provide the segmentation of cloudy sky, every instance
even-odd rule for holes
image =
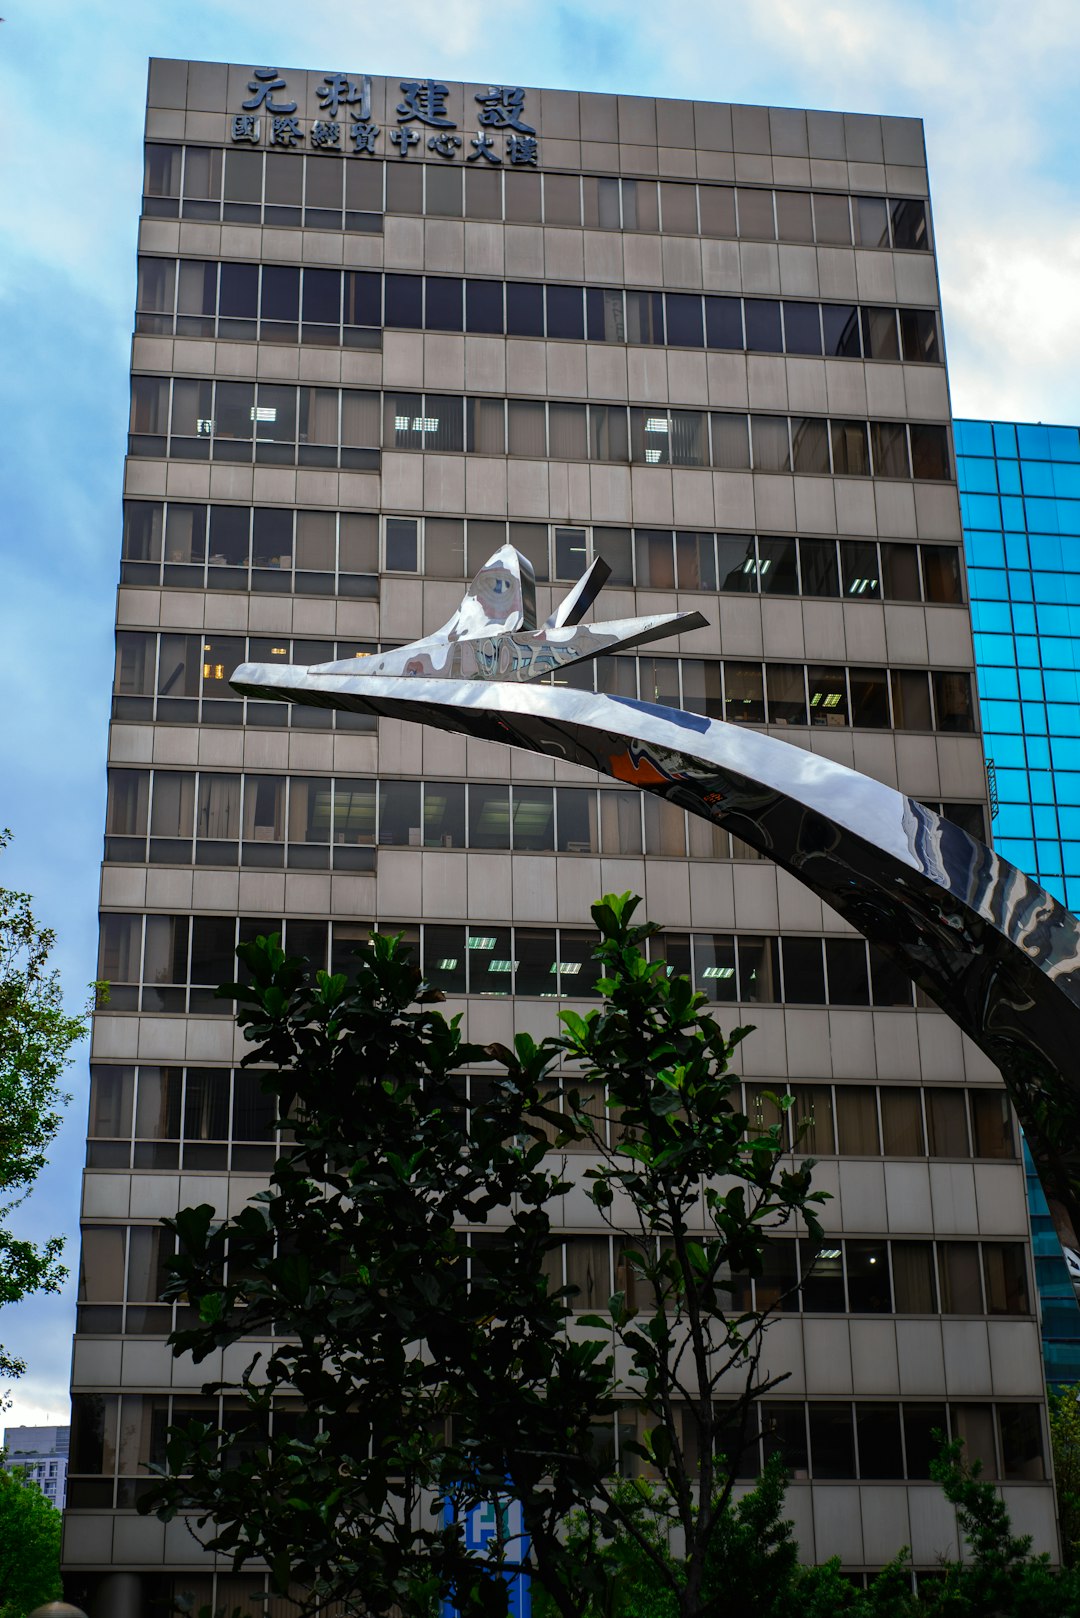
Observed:
[[[791,0],[684,0],[676,7],[637,0],[583,0],[575,6],[506,0],[409,0],[406,4],[358,5],[355,0],[186,0],[181,6],[117,0],[8,0],[0,30],[0,103],[5,111],[0,169],[0,381],[5,577],[0,663],[4,695],[0,819],[16,836],[0,867],[0,884],[32,891],[42,917],[59,932],[58,962],[73,1006],[93,975],[111,650],[147,58],[151,55],[525,84],[921,116],[925,120],[955,414],[1078,423],[1080,415],[1080,135],[1074,111],[1080,6],[1067,0]],[[66,1420],[73,1284],[63,1296],[35,1300],[0,1312],[0,1340],[31,1362],[6,1421]],[[70,1075],[74,1101],[51,1167],[16,1218],[26,1234],[76,1229],[85,1112],[86,1052]]]

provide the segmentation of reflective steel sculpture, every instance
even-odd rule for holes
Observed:
[[[531,682],[568,664],[701,626],[700,614],[679,614],[578,627],[609,571],[597,562],[541,628],[536,629],[532,570],[525,558],[505,546],[478,573],[453,619],[435,635],[383,654],[310,667],[248,664],[238,668],[231,683],[243,694],[415,721],[565,759],[655,793],[740,837],[801,881],[903,969],[1000,1067],[1036,1163],[1064,1247],[1080,1250],[1080,923],[1030,878],[926,806],[864,775],[768,735],[692,713],[620,697]]]

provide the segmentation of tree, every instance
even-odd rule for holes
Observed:
[[[35,1482],[28,1480],[20,1468],[8,1473],[0,1467],[0,1618],[24,1618],[38,1606],[62,1598],[59,1566],[62,1516],[47,1500]]]
[[[272,1338],[238,1382],[207,1386],[228,1395],[229,1421],[173,1428],[163,1477],[141,1510],[197,1513],[210,1545],[236,1560],[265,1556],[277,1590],[294,1582],[367,1611],[427,1618],[436,1597],[451,1593],[462,1612],[501,1614],[508,1604],[504,1573],[526,1567],[566,1618],[592,1599],[606,1612],[611,1591],[605,1544],[627,1537],[675,1614],[707,1612],[706,1569],[720,1553],[755,1401],[777,1382],[761,1366],[770,1309],[750,1310],[747,1277],[761,1273],[781,1227],[821,1235],[809,1166],[787,1168],[781,1126],[750,1127],[729,1062],[745,1028],[726,1038],[688,982],[641,952],[653,928],[632,923],[638,901],[626,895],[594,905],[602,1005],[541,1044],[520,1034],[513,1049],[467,1047],[395,940],[376,936],[358,955],[354,980],[307,971],[271,938],[239,947],[251,982],[229,986],[266,1087],[294,1135],[264,1192],[226,1222],[205,1204],[166,1222],[179,1239],[172,1294],[194,1306],[199,1323],[173,1335],[173,1351],[201,1358],[247,1337]],[[617,1239],[620,1281],[604,1314],[573,1314],[573,1292],[552,1275],[552,1214],[563,1196],[584,1189]],[[622,1455],[656,1480],[646,1512],[641,1486],[625,1487],[597,1430],[619,1411],[635,1429]],[[459,1514],[486,1502],[497,1526],[485,1556],[468,1553]],[[495,1069],[463,1130],[460,1073],[483,1063]],[[591,1164],[578,1184],[559,1146],[585,1145]],[[575,1509],[586,1527],[572,1547],[563,1530]],[[506,1501],[521,1509],[527,1544],[508,1523]]]
[[[1070,1567],[1080,1566],[1080,1405],[1075,1384],[1049,1390],[1049,1417],[1063,1562]]]
[[[3,1222],[25,1197],[46,1160],[46,1152],[59,1127],[62,1109],[71,1099],[60,1090],[60,1079],[71,1060],[70,1050],[88,1032],[85,1019],[65,1013],[58,973],[48,965],[56,934],[35,920],[30,895],[0,888],[0,1306],[18,1301],[33,1291],[58,1291],[67,1273],[59,1261],[64,1239],[55,1236],[40,1244],[14,1237]],[[0,1374],[19,1376],[26,1365],[0,1347]],[[10,831],[1,831],[0,851],[10,842]]]

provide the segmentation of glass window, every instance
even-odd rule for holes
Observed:
[[[418,564],[417,521],[412,518],[388,518],[386,522],[386,566],[388,570],[416,572]]]
[[[794,1100],[791,1112],[796,1152],[814,1156],[831,1155],[835,1152],[835,1137],[832,1090],[829,1085],[804,1085],[796,1084],[791,1086]]]
[[[884,1156],[919,1157],[925,1155],[923,1133],[921,1097],[918,1088],[883,1086],[880,1091],[881,1121]]]
[[[584,304],[582,288],[575,286],[549,285],[546,289],[547,335],[549,339],[561,339],[580,340],[584,338]]]
[[[631,459],[639,463],[668,465],[671,461],[671,448],[670,419],[666,410],[637,407],[631,407],[630,414]]]
[[[737,996],[737,987],[734,939],[727,935],[707,934],[698,933],[694,935],[693,946],[695,987],[712,1001],[733,1002]]]
[[[765,711],[762,669],[760,663],[725,661],[725,720],[736,723],[765,723]]]
[[[847,725],[848,721],[846,677],[844,669],[828,666],[810,665],[807,670],[811,724],[836,727]]]
[[[893,247],[899,250],[929,250],[928,226],[925,201],[917,199],[894,199],[891,204]]]
[[[937,729],[946,731],[969,732],[974,730],[974,716],[970,676],[965,673],[942,671],[932,671],[931,678],[933,687]]]
[[[462,217],[462,186],[461,171],[455,167],[430,164],[425,166],[426,183],[425,214],[443,217]]]
[[[854,225],[855,245],[872,248],[889,247],[889,227],[887,203],[883,197],[853,196],[852,201],[852,212]]]
[[[711,413],[711,426],[713,466],[723,470],[746,469],[750,468],[750,457],[748,419],[743,415]]]
[[[508,445],[510,455],[534,458],[544,458],[546,454],[546,431],[545,408],[543,402],[527,400],[509,400],[508,405]]]
[[[507,221],[530,224],[538,224],[542,221],[541,174],[512,170],[506,174],[505,187],[505,217]]]
[[[897,601],[918,601],[921,597],[917,548],[915,545],[881,542],[880,549],[885,599]]]
[[[506,335],[515,336],[542,337],[544,333],[544,289],[541,284],[512,282],[506,284]]]
[[[671,431],[670,447],[672,464],[680,466],[705,467],[709,465],[709,452],[707,418],[703,411],[673,410],[670,415]]]
[[[304,322],[338,327],[341,319],[341,274],[338,270],[320,269],[308,267],[304,269],[303,284],[302,315]],[[314,334],[304,332],[305,341],[311,341]],[[334,342],[338,340],[336,332],[331,335]]]
[[[549,455],[554,459],[585,461],[588,457],[586,406],[581,404],[551,402],[549,406]]]
[[[903,423],[881,422],[870,422],[870,429],[874,476],[881,478],[907,478],[909,474],[906,428]]]
[[[1006,1091],[973,1090],[969,1092],[975,1156],[989,1158],[1013,1158],[1015,1154],[1015,1143],[1010,1109]]]
[[[863,350],[866,358],[881,361],[899,360],[900,354],[896,309],[889,307],[862,307],[862,322]]]
[[[510,819],[509,788],[504,785],[471,784],[469,788],[469,845],[474,848],[510,849]]]
[[[626,792],[602,789],[600,795],[601,847],[605,854],[639,855],[642,851],[642,821],[641,800],[643,796],[636,791]]]
[[[726,186],[700,185],[699,189],[700,222],[701,234],[706,237],[732,239],[736,236],[736,225],[734,188]]]
[[[386,177],[386,212],[417,215],[422,213],[422,192],[423,166],[404,163],[387,163],[385,167]]]
[[[904,671],[892,670],[891,677],[894,721],[895,728],[909,730],[927,730],[932,729],[928,680],[925,671]]]
[[[943,1404],[914,1404],[905,1402],[901,1406],[904,1431],[908,1479],[926,1480],[930,1478],[930,1462],[939,1455],[942,1440],[948,1436],[946,1409]]]
[[[623,179],[621,184],[623,229],[627,231],[656,231],[659,227],[658,200],[656,182],[647,180]]]
[[[947,429],[939,424],[912,423],[910,428],[913,475],[916,479],[941,481],[949,479],[951,475]]]
[[[1043,1453],[1041,1407],[1034,1404],[1002,1404],[997,1407],[1001,1448],[1003,1477],[1007,1480],[1037,1481],[1045,1477]]]
[[[793,417],[791,422],[794,468],[797,473],[829,475],[830,470],[828,422],[822,418]]]
[[[925,1092],[926,1117],[929,1152],[931,1156],[964,1158],[969,1155],[967,1123],[963,1091],[958,1089],[928,1088]]]
[[[512,836],[514,849],[520,851],[553,851],[555,846],[554,800],[552,787],[514,786],[512,801]]]
[[[663,295],[658,293],[627,290],[625,294],[626,320],[626,341],[633,345],[663,345],[664,338]]]
[[[723,718],[721,666],[716,660],[682,659],[683,706],[689,711],[700,713],[711,718]]]
[[[464,995],[467,985],[465,931],[464,927],[444,927],[428,924],[424,931],[424,972],[429,982],[449,995]]]
[[[910,1005],[912,997],[912,985],[905,972],[882,951],[870,944],[869,948],[873,1002],[875,1006]]]
[[[739,233],[740,237],[770,240],[775,238],[772,190],[738,187],[736,192],[737,198]]]
[[[892,1294],[889,1273],[888,1245],[884,1242],[848,1239],[845,1244],[849,1309],[855,1313],[888,1313],[892,1311]]]
[[[983,1310],[978,1247],[975,1242],[938,1242],[938,1261],[942,1314],[981,1314]]]
[[[665,234],[697,235],[698,231],[696,188],[693,184],[672,183],[661,181],[659,187],[661,215],[661,227]]]
[[[460,396],[443,396],[427,394],[424,401],[424,446],[428,451],[445,452],[461,452],[464,448],[464,434],[463,401]],[[343,393],[343,399],[349,396]]]
[[[800,355],[822,355],[822,339],[819,308],[818,303],[802,302],[785,302],[783,306],[786,353]]]
[[[714,534],[691,531],[678,531],[676,535],[676,552],[678,584],[680,589],[703,590],[717,590]]]
[[[989,1404],[952,1404],[950,1408],[952,1436],[964,1442],[964,1462],[980,1461],[984,1476],[992,1478],[998,1475],[995,1451],[993,1409]]]
[[[825,356],[830,357],[861,357],[861,346],[858,307],[847,304],[822,304],[822,316]]]
[[[832,447],[833,470],[836,475],[868,476],[870,472],[869,452],[867,438],[867,423],[860,421],[842,421],[833,419],[830,423]]]
[[[878,1119],[876,1093],[872,1086],[838,1085],[836,1089],[836,1109],[839,1151],[845,1155],[879,1156]]]
[[[636,559],[636,581],[639,587],[670,589],[675,588],[675,570],[672,532],[668,530],[635,529],[634,534],[634,543]]]
[[[865,669],[853,668],[848,671],[851,703],[851,722],[853,726],[864,728],[890,728],[888,682],[888,671],[883,669]]]
[[[585,176],[583,180],[584,210],[584,223],[587,228],[596,228],[617,230],[621,227],[620,204],[620,183],[618,178],[611,176]]]
[[[544,176],[544,221],[547,225],[580,226],[582,222],[580,176],[572,174],[566,175],[547,172]]]
[[[841,1242],[825,1238],[819,1242],[800,1240],[799,1247],[802,1278],[802,1306],[806,1312],[843,1312],[845,1308],[844,1278]]]
[[[132,1134],[132,1112],[135,1070],[131,1066],[95,1065],[91,1068],[91,1083],[88,1134],[93,1138],[126,1138]]]
[[[702,347],[704,343],[703,309],[701,296],[695,294],[677,293],[667,293],[666,298],[666,327],[668,344],[675,346]]]
[[[761,593],[798,595],[797,549],[795,539],[763,538],[758,539],[758,576]]]
[[[389,327],[400,327],[410,329],[421,329],[423,325],[423,280],[422,276],[387,273],[384,278],[385,324]]]
[[[251,842],[281,842],[285,834],[285,778],[277,776],[246,776],[244,785],[243,838]]]
[[[921,309],[900,309],[899,315],[904,360],[909,363],[938,363],[940,359],[936,311]]]
[[[510,522],[510,543],[532,563],[535,579],[539,582],[546,582],[549,576],[548,539],[547,525],[538,523],[526,523]]]
[[[932,1244],[928,1242],[908,1241],[893,1241],[891,1247],[896,1314],[932,1314],[937,1312],[937,1299]]]
[[[375,842],[376,812],[376,782],[368,780],[337,779],[334,784],[334,807],[333,840],[335,844],[356,845],[369,845]]]
[[[421,795],[419,781],[381,780],[379,784],[379,843],[384,845],[407,846],[419,846],[422,841]]]
[[[865,942],[860,938],[829,938],[824,942],[828,972],[829,997],[831,1004],[850,1005],[868,1005],[870,1001]]]
[[[850,245],[852,239],[848,196],[814,192],[813,201],[816,239],[818,243],[829,244]]]
[[[896,1404],[860,1402],[855,1405],[855,1422],[859,1453],[860,1476],[864,1479],[900,1479],[904,1477],[904,1466],[900,1419],[900,1406]]]
[[[741,298],[706,295],[705,300],[706,344],[710,349],[739,351],[744,348],[742,304]]]
[[[758,298],[745,298],[744,303],[744,313],[747,350],[774,353],[783,353],[780,305],[778,301]]]
[[[824,1004],[826,1000],[822,945],[821,938],[796,938],[788,937],[783,940],[784,982],[784,998],[786,1002],[798,1004]]]
[[[717,567],[718,589],[728,593],[752,593],[758,590],[758,568],[753,535],[722,534],[717,535]]]
[[[503,400],[470,397],[466,401],[467,447],[470,452],[491,455],[501,455],[505,452],[506,436],[505,406]],[[541,407],[541,430],[543,424]]]
[[[597,461],[610,462],[625,462],[629,460],[629,443],[626,407],[621,405],[589,405],[590,458]]]
[[[518,927],[515,931],[514,944],[517,959],[515,988],[518,995],[540,997],[553,997],[557,994],[558,972],[556,956],[556,937],[554,929],[530,929]]]
[[[1027,1314],[1031,1312],[1028,1289],[1027,1268],[1024,1245],[1017,1242],[983,1242],[982,1250],[987,1312],[991,1314]]]
[[[931,602],[947,604],[960,604],[963,598],[958,547],[952,546],[933,546],[923,545],[922,550],[922,560],[926,599]]]
[[[797,1292],[796,1245],[794,1241],[780,1239],[769,1243],[764,1249],[762,1273],[755,1278],[756,1307],[760,1310],[797,1311],[799,1304]]]
[[[586,300],[587,335],[590,341],[613,342],[626,342],[625,311],[623,290],[586,287]]]
[[[751,421],[753,448],[753,463],[755,471],[772,472],[787,472],[791,470],[791,459],[788,432],[788,418],[784,416],[765,416],[753,415]]]
[[[144,149],[144,176],[143,189],[144,197],[159,199],[180,198],[180,185],[181,161],[183,150],[182,146],[153,143],[147,143]],[[172,213],[175,217],[176,210],[145,208],[147,214]]]
[[[840,592],[836,542],[832,540],[815,540],[803,539],[799,541],[802,592],[806,595],[820,597],[836,597]]]
[[[352,326],[373,327],[382,325],[382,276],[375,273],[359,271],[346,271],[344,276],[343,297],[344,322],[346,327]],[[346,330],[346,342],[350,341],[349,334]],[[350,168],[348,175],[356,172]],[[266,272],[264,267],[264,287]]]
[[[769,708],[769,722],[773,725],[790,725],[805,726],[807,722],[804,670],[801,664],[768,663],[766,667]]]
[[[425,278],[425,327],[429,330],[459,332],[463,329],[462,282],[456,278],[429,276]]]
[[[799,242],[813,242],[813,226],[810,195],[806,192],[777,190],[775,194],[777,233],[780,241]]]
[[[739,964],[739,997],[742,1002],[773,1003],[780,1001],[779,940],[773,936],[741,935],[737,940]]]
[[[809,1406],[810,1443],[814,1479],[854,1478],[855,1474],[854,1437],[851,1407],[846,1403],[813,1402]]]

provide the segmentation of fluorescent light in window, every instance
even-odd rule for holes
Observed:
[[[409,431],[411,418],[399,415],[395,417],[395,429],[398,431]]]
[[[475,935],[471,935],[467,941],[467,948],[474,950],[491,950],[495,947],[496,941],[495,936]]]
[[[702,976],[706,979],[731,979],[734,975],[734,968],[730,966],[717,966],[713,965],[704,969]]]
[[[271,649],[271,654],[278,656],[285,656],[287,649],[283,646],[273,646]]]
[[[841,701],[841,692],[833,692],[826,696],[823,705],[827,708],[833,708],[839,705]]]
[[[214,422],[213,418],[198,418],[196,430],[198,436],[208,436],[212,434],[214,426]]]
[[[422,417],[413,419],[413,430],[424,430],[433,432],[438,430],[440,423],[440,419],[431,417]]]
[[[852,582],[849,588],[849,594],[860,594],[865,593],[867,589],[876,589],[878,582],[876,578],[867,578],[857,577]]]
[[[646,448],[645,455],[647,464],[655,464],[660,463],[662,452],[659,448]]]
[[[512,972],[518,963],[512,960],[507,960],[496,958],[491,961],[488,968],[489,972],[507,974]]]
[[[645,427],[645,432],[662,433],[668,433],[670,427],[666,417],[654,417],[646,418]]]
[[[578,975],[581,970],[582,962],[554,962],[549,970],[553,973],[559,972],[565,975]]]
[[[772,558],[767,558],[760,561],[758,565],[758,571],[760,575],[763,575],[770,569]]]
[[[838,1248],[827,1248],[819,1250],[817,1257],[820,1259],[832,1260],[840,1258],[842,1251]]]
[[[277,419],[277,407],[263,406],[251,407],[250,416],[251,421],[275,423]]]

